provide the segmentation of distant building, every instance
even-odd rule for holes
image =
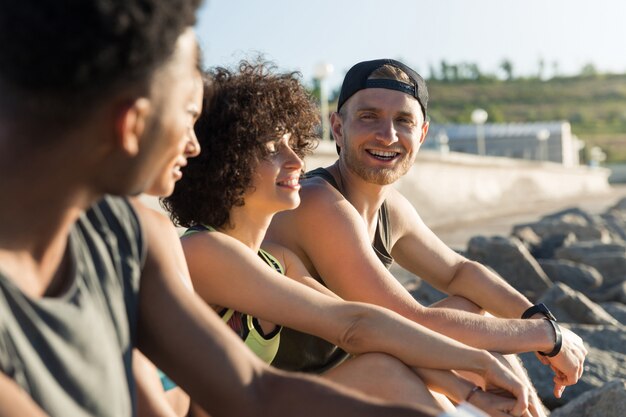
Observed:
[[[566,121],[552,121],[548,122],[520,123],[474,125],[448,124],[444,125],[430,124],[428,136],[423,147],[429,149],[477,154],[478,136],[484,134],[485,155],[554,162],[567,166],[578,166],[579,159],[580,142],[576,136],[572,135],[570,123]]]

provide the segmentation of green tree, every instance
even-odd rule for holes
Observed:
[[[510,81],[513,80],[513,63],[508,59],[506,58],[502,60],[500,64],[500,68],[503,70],[506,75],[506,79]]]
[[[579,74],[582,77],[594,77],[598,75],[598,72],[596,68],[593,63],[589,62],[582,67]]]

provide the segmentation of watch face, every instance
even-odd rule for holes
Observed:
[[[556,321],[556,319],[549,309],[548,309],[546,305],[542,303],[541,303],[537,305],[538,309],[538,312],[544,314],[546,317],[547,318],[551,320]]]

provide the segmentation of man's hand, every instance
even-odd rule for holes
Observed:
[[[556,398],[560,398],[566,386],[575,384],[580,378],[583,372],[583,367],[585,358],[588,352],[583,343],[581,338],[567,328],[561,327],[562,337],[562,347],[560,353],[553,357],[549,357],[538,355],[537,356],[544,365],[549,365],[555,373],[554,382],[554,394]]]
[[[511,397],[509,393],[499,390],[499,393],[491,392],[487,392],[481,390],[472,395],[468,402],[486,413],[490,416],[495,417],[506,417],[511,415],[509,413],[515,405],[515,399]],[[524,417],[532,415],[528,409],[522,416]]]
[[[526,416],[529,405],[529,389],[509,368],[494,357],[490,367],[488,368],[483,377],[487,386],[494,386],[498,388],[500,392],[505,392],[516,399],[513,405],[509,410],[509,414],[515,416]]]

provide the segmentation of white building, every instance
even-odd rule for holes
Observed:
[[[477,154],[478,144],[481,134],[484,139],[485,155],[555,162],[567,166],[577,166],[579,162],[579,152],[581,148],[581,143],[576,136],[572,135],[570,123],[566,121],[550,121],[548,122],[496,124],[472,125],[448,124],[444,125],[430,124],[428,136],[423,147],[430,149]]]

